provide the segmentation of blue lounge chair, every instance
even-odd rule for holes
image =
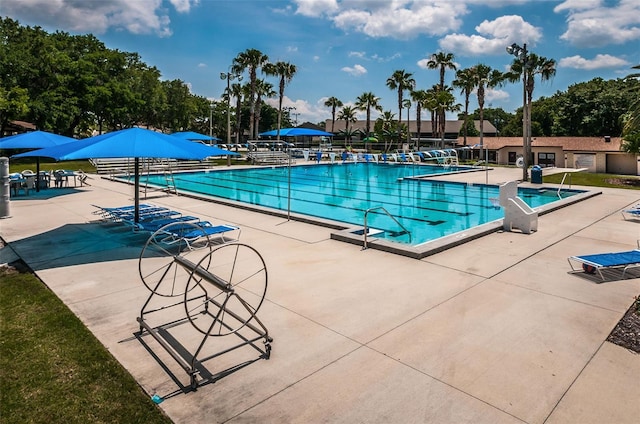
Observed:
[[[135,209],[135,205],[129,205],[118,207],[103,207],[96,205],[91,205],[99,209],[92,214],[100,215],[102,219],[109,220],[113,220],[117,221],[119,216],[123,214],[130,214],[134,213]],[[150,204],[139,204],[139,211],[148,210],[152,208],[156,208],[158,207]]]
[[[629,209],[621,211],[623,217],[625,220],[632,219],[640,219],[640,205],[637,205]]]
[[[640,249],[620,252],[585,255],[568,257],[568,260],[573,272],[585,272],[591,274],[598,273],[602,280],[606,280],[602,272],[604,269],[622,269],[622,278],[624,278],[627,270],[631,268],[640,267]],[[574,266],[576,262],[582,265],[578,269]]]
[[[138,230],[150,232],[154,232],[165,226],[169,224],[190,222],[196,224],[200,223],[200,218],[192,216],[180,216],[176,217],[171,217],[149,220],[151,221],[144,221],[134,224],[134,231],[138,231]]]
[[[238,235],[237,239],[239,239],[241,231],[239,227],[227,224],[213,225],[207,221],[202,221],[195,223],[173,223],[160,228],[152,236],[159,242],[168,245],[172,245],[181,243],[185,243],[188,249],[192,250],[199,247],[202,247],[208,243],[203,243],[203,239],[210,241],[212,236],[220,236],[221,243],[225,242],[224,234],[233,231],[238,231]]]

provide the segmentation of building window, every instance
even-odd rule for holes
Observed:
[[[555,158],[555,153],[538,153],[538,165],[541,167],[555,167],[556,163]]]
[[[517,158],[517,153],[515,152],[508,152],[508,164],[511,165],[515,165]]]

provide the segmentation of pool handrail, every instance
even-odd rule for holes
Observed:
[[[409,235],[409,244],[412,240],[411,232],[404,226],[394,217],[382,206],[378,206],[376,207],[370,208],[365,211],[364,218],[363,242],[363,250],[366,250],[368,248],[367,237],[368,230],[367,221],[367,216],[369,212],[376,210],[381,210],[397,224]]]

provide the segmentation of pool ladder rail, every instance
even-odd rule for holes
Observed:
[[[402,228],[403,232],[409,236],[409,244],[412,240],[411,232],[404,226],[394,217],[382,206],[378,206],[376,207],[370,208],[365,211],[364,218],[363,241],[363,249],[361,250],[366,250],[368,247],[368,243],[367,236],[369,231],[367,223],[367,217],[370,212],[377,210],[381,210],[390,218],[400,227]]]
[[[570,172],[566,172],[563,177],[561,181],[560,185],[557,191],[557,194],[559,198],[562,198],[561,193],[561,189],[562,191],[566,178],[567,180],[567,175],[569,178],[569,189],[571,189],[572,179],[572,173]]]

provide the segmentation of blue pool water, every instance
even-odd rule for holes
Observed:
[[[371,208],[383,207],[410,232],[410,236],[379,208],[367,214],[367,223],[369,227],[385,231],[380,236],[394,241],[416,245],[505,217],[504,212],[497,204],[499,192],[498,186],[437,181],[429,178],[413,179],[419,175],[466,170],[465,168],[429,166],[393,165],[369,163],[351,163],[345,164],[235,169],[173,174],[177,190],[208,195],[275,209],[287,212],[290,192],[290,212],[363,226],[365,211]],[[555,189],[519,188],[519,196],[533,208],[560,200]],[[150,184],[166,185],[165,176],[149,176]],[[582,192],[574,190],[563,190],[562,198]]]

